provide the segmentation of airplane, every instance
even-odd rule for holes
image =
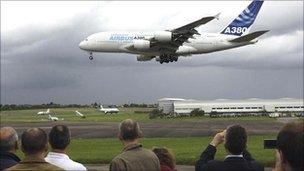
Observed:
[[[47,111],[40,111],[36,114],[38,115],[50,114],[48,113],[50,113],[50,109],[47,109]]]
[[[58,121],[60,119],[58,117],[54,117],[49,114],[48,117],[49,115],[49,120],[52,121]]]
[[[118,108],[104,108],[102,107],[104,106],[100,105],[100,111],[104,112],[105,114],[110,113],[110,114],[113,113],[118,113],[119,112]]]
[[[86,118],[87,117],[78,111],[74,111],[76,112],[76,116],[78,116],[82,118]]]
[[[179,57],[185,57],[197,54],[201,54],[208,53],[230,49],[248,45],[254,44],[259,40],[256,39],[270,30],[263,30],[249,33],[250,28],[254,22],[263,3],[263,1],[254,0],[253,2],[226,27],[220,33],[200,33],[194,28],[196,28],[209,22],[214,19],[218,19],[220,13],[214,16],[204,17],[196,21],[174,29],[162,31],[148,32],[114,31],[109,31],[96,33],[89,36],[79,43],[79,48],[90,53],[89,59],[93,61],[93,52],[125,53],[138,54],[137,61],[149,61],[154,58],[162,64],[177,61]]]

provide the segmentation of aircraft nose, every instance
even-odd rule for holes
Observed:
[[[86,47],[86,43],[83,41],[82,40],[79,44],[79,48],[83,50],[87,49],[84,47]]]

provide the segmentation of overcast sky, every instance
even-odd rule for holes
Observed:
[[[207,54],[195,55],[188,58],[180,58],[178,62],[161,65],[153,60],[145,63],[136,61],[136,55],[124,54],[94,53],[94,61],[89,61],[87,53],[79,49],[78,44],[87,36],[96,32],[114,30],[163,30],[176,28],[205,16],[214,15],[221,12],[220,18],[198,28],[199,32],[219,32],[245,8],[251,1],[191,1],[184,2],[180,1],[130,2],[93,2],[62,2],[58,1],[48,2],[17,2],[1,1],[1,103],[38,104],[51,102],[60,103],[77,103],[88,104],[96,101],[107,104],[120,104],[133,102],[140,103],[154,103],[158,98],[167,97],[175,97],[197,99],[206,99],[229,98],[233,99],[258,98],[303,98],[303,1],[265,1],[251,31],[268,29],[272,30],[261,37],[257,44],[239,48]]]

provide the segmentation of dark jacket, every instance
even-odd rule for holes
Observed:
[[[19,163],[20,161],[19,157],[12,153],[8,152],[0,152],[0,169],[1,171],[8,168],[13,166]]]
[[[216,154],[216,149],[213,145],[209,145],[201,155],[199,160],[197,162],[195,168],[196,171],[247,171],[262,171],[265,169],[260,165],[251,157],[250,153],[246,150],[243,153],[243,157],[227,157],[224,161],[214,160],[215,152]]]

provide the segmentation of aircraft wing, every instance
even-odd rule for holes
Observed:
[[[204,17],[198,20],[188,24],[172,30],[170,30],[173,34],[172,38],[172,42],[179,46],[183,44],[185,42],[190,38],[192,38],[194,34],[200,35],[196,29],[195,28],[207,23],[212,20],[219,17],[220,12],[219,14],[218,14],[214,16]]]
[[[182,33],[187,32],[191,30],[195,30],[193,29],[201,25],[205,24],[214,19],[219,17],[220,13],[214,16],[204,17],[198,20],[188,24],[175,29],[169,31],[176,33]]]
[[[198,20],[185,25],[174,29],[172,30],[167,30],[171,32],[172,32],[172,41],[171,41],[167,43],[153,42],[154,44],[151,46],[156,46],[161,47],[164,53],[169,53],[173,54],[178,48],[180,46],[190,38],[193,38],[194,33],[195,34],[200,35],[196,29],[195,28],[207,23],[212,20],[219,17],[220,12],[218,15],[212,16],[204,17]]]
[[[165,31],[170,31],[172,33],[172,37],[171,41],[167,42],[160,42],[154,39],[153,37],[146,40],[149,40],[151,44],[150,43],[151,48],[158,49],[161,53],[162,54],[174,54],[179,47],[185,42],[188,42],[188,39],[193,37],[194,34],[200,35],[196,29],[195,28],[207,23],[216,18],[218,19],[220,12],[218,15],[205,17],[180,27],[171,30],[167,30]],[[141,61],[145,61],[150,60],[156,56],[150,56],[150,58],[148,58],[144,56],[139,56],[137,60]],[[134,47],[134,45],[129,45],[125,48],[131,51],[137,51]]]

